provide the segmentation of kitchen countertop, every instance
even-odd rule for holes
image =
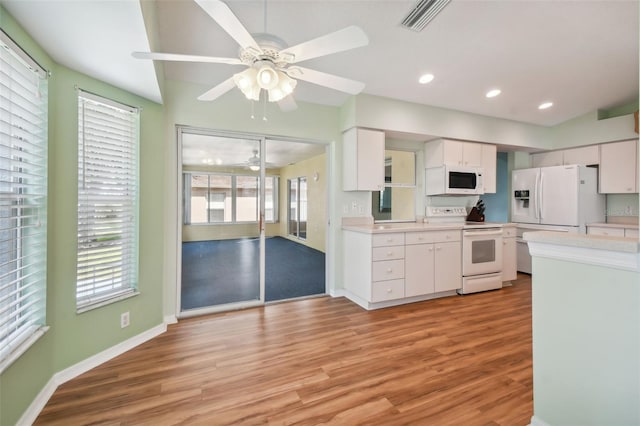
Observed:
[[[586,226],[589,227],[602,227],[617,228],[638,229],[639,229],[639,225],[637,224],[612,223],[587,223]]]
[[[444,230],[461,230],[465,228],[479,228],[494,227],[517,226],[513,223],[503,223],[481,222],[471,224],[459,223],[440,223],[418,222],[394,222],[392,223],[365,223],[359,224],[355,223],[347,224],[343,224],[342,229],[355,232],[375,234],[380,233],[407,232],[433,231]]]
[[[631,253],[640,253],[640,241],[631,238],[595,235],[546,231],[537,231],[535,232],[524,232],[523,237],[526,241],[581,248],[593,249],[618,252]]]

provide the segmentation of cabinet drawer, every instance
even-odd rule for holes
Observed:
[[[405,254],[405,250],[404,246],[388,246],[386,247],[374,247],[372,250],[372,259],[374,262],[379,261],[389,260],[404,259]]]
[[[588,234],[594,235],[613,236],[625,237],[625,232],[624,228],[602,227],[588,227]]]
[[[371,302],[379,302],[383,301],[396,299],[404,297],[404,279],[398,279],[396,280],[392,280],[386,281],[376,282],[372,284]]]
[[[433,242],[448,242],[461,241],[461,230],[448,230],[446,231],[432,231],[433,237]]]
[[[504,227],[503,230],[502,234],[503,238],[517,237],[516,236],[516,228],[514,227]]]
[[[374,234],[372,240],[372,247],[393,246],[404,245],[405,243],[404,237],[404,233],[387,233],[383,234]]]
[[[405,243],[408,245],[420,244],[433,243],[433,232],[407,232],[405,236]]]
[[[639,238],[639,233],[638,229],[635,229],[625,228],[624,236],[630,238]]]
[[[372,265],[372,281],[379,281],[400,279],[404,278],[404,259],[399,260],[393,260],[373,262]]]

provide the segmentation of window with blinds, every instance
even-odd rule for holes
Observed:
[[[47,236],[47,98],[47,74],[4,33],[0,30],[0,374],[46,331],[46,258]]]
[[[138,268],[138,174],[139,110],[83,91],[78,92],[78,229],[76,301],[78,313],[137,294]]]

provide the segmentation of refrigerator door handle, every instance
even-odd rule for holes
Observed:
[[[542,223],[543,217],[542,218],[543,207],[542,203],[543,199],[543,193],[542,195],[543,189],[543,174],[541,171],[539,179],[538,200],[538,206],[539,217]]]
[[[533,197],[535,205],[533,210],[534,218],[538,220],[539,218],[539,209],[538,205],[539,193],[539,175],[538,173],[535,177],[534,188],[534,195]]]

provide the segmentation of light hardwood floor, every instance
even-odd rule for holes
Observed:
[[[186,424],[219,425],[287,424],[466,425],[527,425],[532,415],[531,284],[529,275],[520,275],[513,286],[501,290],[464,296],[457,296],[367,312],[344,298],[318,298],[184,320],[170,327],[166,333],[60,386],[37,419],[37,425],[163,425]]]

